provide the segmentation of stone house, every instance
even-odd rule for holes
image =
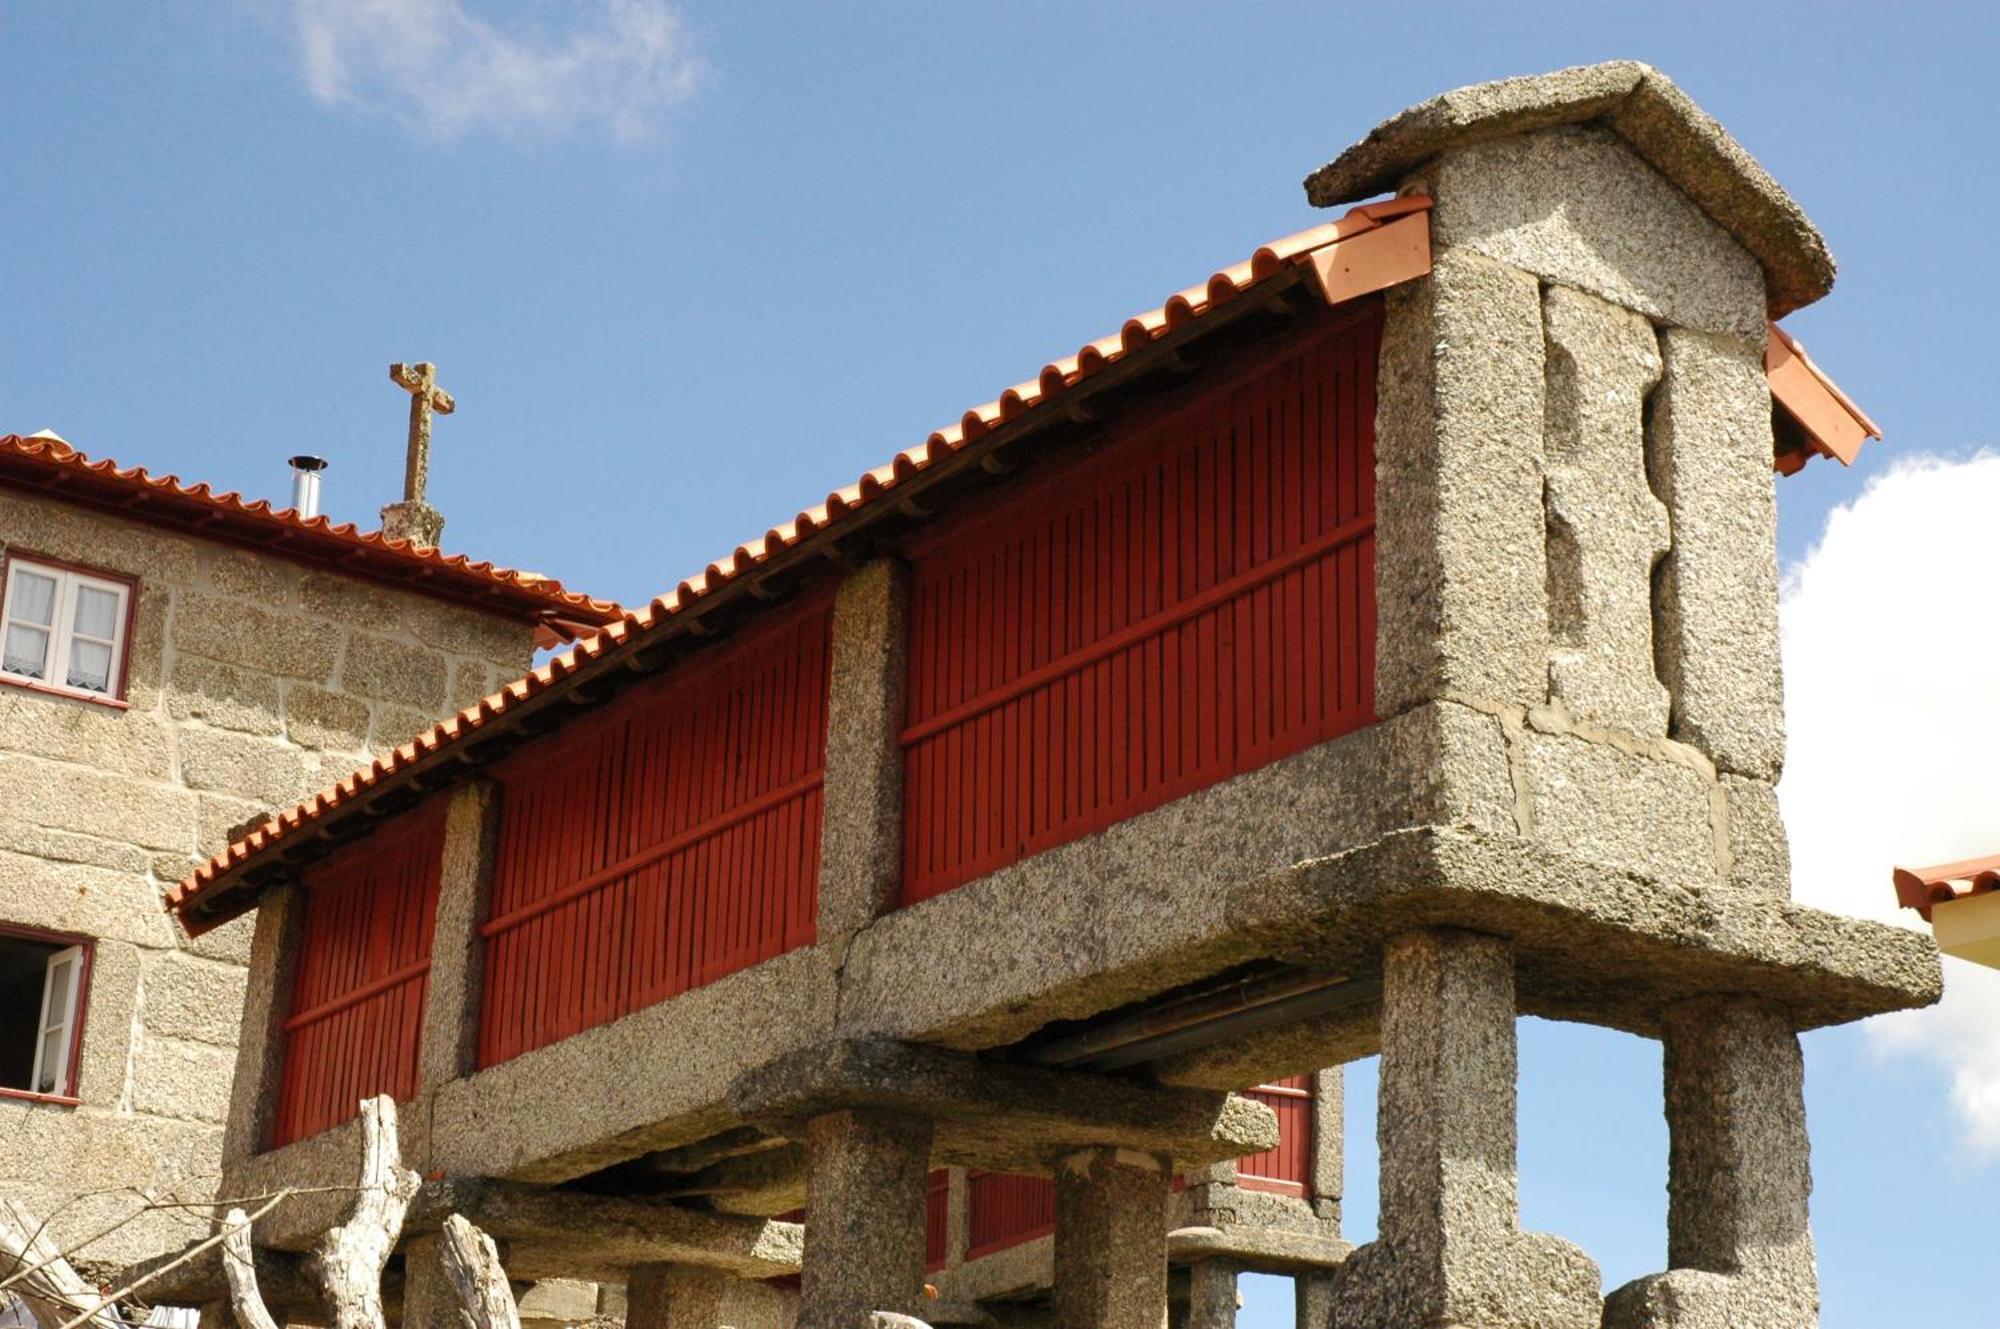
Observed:
[[[251,932],[239,924],[189,940],[161,917],[160,894],[249,823],[372,760],[530,665],[538,641],[557,642],[615,612],[547,581],[131,469],[91,460],[52,435],[0,437],[0,1043],[0,1191],[51,1217],[60,1238],[75,1242],[135,1208],[132,1193],[78,1194],[144,1187],[201,1201],[214,1192],[241,1013]],[[100,1275],[183,1239],[196,1219],[162,1212],[78,1251],[80,1265]]]
[[[1283,1224],[1252,1222],[1235,1161],[1282,1147],[1277,1110],[1244,1089],[1314,1075],[1324,1163],[1339,1065],[1379,1052],[1380,1234],[1358,1250],[1338,1240],[1338,1171],[1315,1172],[1296,1270],[1302,1325],[1800,1329],[1818,1322],[1799,1032],[1936,1000],[1940,972],[1928,938],[1795,905],[1774,786],[1783,760],[1773,480],[1817,456],[1850,459],[1873,427],[1771,322],[1830,293],[1834,266],[1818,231],[1745,149],[1656,70],[1621,62],[1458,90],[1397,115],[1307,179],[1308,200],[1343,216],[1268,245],[1064,358],[363,773],[238,838],[169,897],[190,938],[258,917],[224,1170],[243,1192],[352,1177],[362,1094],[399,1100],[406,1159],[426,1177],[393,1274],[406,1325],[453,1324],[434,1233],[456,1211],[505,1241],[513,1273],[625,1282],[631,1323],[653,1329],[775,1324],[851,1329],[881,1309],[964,1323],[1158,1329],[1170,1308],[1195,1329],[1231,1323],[1234,1274]],[[1607,1294],[1587,1252],[1519,1227],[1515,1023],[1522,1013],[1594,1023],[1662,1042],[1670,1148],[1665,1268]],[[1045,1277],[982,1281],[967,1232],[975,1175],[1035,1178],[1052,1201]],[[298,1257],[345,1201],[298,1195],[257,1227],[276,1300],[313,1315]],[[364,904],[409,920],[371,963],[339,970]],[[331,1012],[338,1037],[296,1036],[301,1015]]]

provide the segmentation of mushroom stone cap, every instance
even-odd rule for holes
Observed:
[[[1418,166],[1450,148],[1560,125],[1597,124],[1610,128],[1737,239],[1764,268],[1771,317],[1777,317],[1822,298],[1833,286],[1836,265],[1824,241],[1800,207],[1735,139],[1663,74],[1638,61],[1618,61],[1468,86],[1425,101],[1392,117],[1304,181],[1310,203],[1328,207],[1392,191]]]

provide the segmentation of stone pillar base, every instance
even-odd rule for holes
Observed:
[[[1452,1329],[1473,1324],[1482,1329],[1599,1329],[1602,1312],[1600,1271],[1594,1261],[1573,1244],[1543,1233],[1517,1233],[1502,1237],[1482,1236],[1476,1249],[1455,1253],[1447,1270],[1420,1265],[1379,1242],[1360,1248],[1328,1276],[1331,1323],[1342,1329]],[[1312,1329],[1326,1329],[1328,1319],[1319,1319]]]
[[[1817,1284],[1809,1251],[1802,1266],[1732,1274],[1686,1269],[1646,1276],[1617,1289],[1606,1298],[1603,1329],[1816,1329],[1819,1324]]]

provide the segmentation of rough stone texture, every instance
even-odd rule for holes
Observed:
[[[1196,1261],[1189,1269],[1189,1301],[1185,1329],[1235,1329],[1239,1307],[1238,1268],[1231,1262],[1219,1259]]]
[[[402,1329],[462,1329],[458,1296],[444,1270],[440,1240],[434,1233],[409,1238],[402,1247],[403,1276]]]
[[[828,1036],[838,996],[825,947],[794,951],[620,1019],[439,1087],[433,1108],[438,1148],[428,1165],[464,1175],[487,1175],[548,1182],[568,1180],[647,1152],[699,1140],[736,1124],[725,1103],[729,1087],[744,1071]]]
[[[1808,1220],[1809,1154],[1803,1099],[1803,1062],[1797,1038],[1782,1012],[1758,1003],[1726,998],[1693,1000],[1667,1013],[1664,1032],[1666,1109],[1670,1134],[1668,1272],[1634,1281],[1612,1294],[1606,1305],[1606,1329],[1810,1329],[1819,1322],[1816,1264]]]
[[[1344,1192],[1344,1068],[1336,1065],[1317,1070],[1312,1079],[1312,1157],[1307,1196],[1318,1216],[1331,1222],[1331,1236],[1340,1236],[1341,1205]]]
[[[1566,126],[1446,152],[1417,178],[1437,200],[1432,227],[1437,242],[1471,250],[1549,281],[1588,292],[1659,321],[1757,341],[1767,321],[1761,275],[1753,257],[1608,130]]]
[[[1658,639],[1660,672],[1673,694],[1673,735],[1701,749],[1723,770],[1776,781],[1784,755],[1784,723],[1778,628],[1778,578],[1769,391],[1762,367],[1763,338],[1730,340],[1668,327],[1660,336],[1666,372],[1654,402],[1647,445],[1653,486],[1668,506],[1674,534],[1673,549],[1660,569]]]
[[[1784,900],[1790,896],[1790,859],[1788,838],[1781,815],[1775,787],[1761,780],[1723,774],[1718,781],[1726,801],[1730,865],[1727,882],[1734,888],[1765,899]]]
[[[233,1074],[231,1108],[223,1144],[224,1159],[233,1164],[263,1149],[273,1127],[285,1042],[282,1026],[289,1015],[305,904],[300,885],[290,884],[265,892],[254,915],[255,929],[242,1008],[237,1060]]]
[[[499,790],[491,781],[473,780],[455,787],[448,796],[441,875],[420,1051],[419,1082],[430,1087],[469,1075],[476,1067],[484,941],[478,930],[486,918],[494,845],[499,827]]]
[[[1086,1017],[1172,983],[1187,982],[1249,957],[1226,928],[1220,909],[1227,884],[1364,844],[1398,828],[1434,824],[1513,830],[1517,816],[1505,736],[1495,717],[1453,704],[1427,705],[1183,799],[878,920],[854,939],[843,970],[840,1021],[849,1034],[878,1033],[966,1048],[1010,1042],[1055,1019]]]
[[[1711,886],[1718,878],[1708,781],[1693,767],[1656,759],[1574,733],[1530,732],[1523,738],[1527,777],[1532,792],[1535,835],[1555,848],[1617,870],[1676,885]]]
[[[1125,1150],[1099,1149],[1078,1153],[1064,1160],[1056,1173],[1056,1217],[1052,1298],[1055,1322],[1069,1329],[1160,1329],[1167,1311],[1167,1267],[1164,1213],[1172,1176],[1167,1160]]]
[[[1425,162],[1445,151],[1559,125],[1602,123],[1738,241],[1762,265],[1773,318],[1821,298],[1833,286],[1834,264],[1824,242],[1799,207],[1728,133],[1661,73],[1637,62],[1619,61],[1463,87],[1399,113],[1306,180],[1307,197],[1317,206],[1330,206],[1394,189]]]
[[[1168,1157],[1181,1167],[1220,1162],[1277,1145],[1276,1118],[1267,1106],[1231,1094],[1143,1085],[1124,1077],[983,1062],[968,1055],[919,1045],[865,1040],[815,1046],[761,1065],[731,1088],[729,1104],[734,1113],[796,1137],[805,1121],[837,1109],[894,1110],[930,1121],[931,1150],[940,1160],[998,1171],[1046,1172],[1055,1158],[1089,1141]]]
[[[914,1314],[921,1310],[925,1257],[925,1200],[932,1134],[926,1119],[873,1109],[832,1112],[813,1119],[806,1131],[809,1161],[808,1208],[812,1218],[805,1245],[798,1329],[853,1329],[875,1311]]]
[[[1578,1249],[1555,1238],[1519,1232],[1516,1169],[1514,980],[1511,947],[1502,939],[1439,929],[1391,938],[1384,953],[1383,1044],[1378,1134],[1381,1156],[1380,1239],[1356,1251],[1334,1275],[1334,1323],[1341,1326],[1430,1329],[1473,1324],[1494,1329],[1597,1329],[1601,1311],[1598,1268]]]
[[[1661,375],[1661,359],[1653,328],[1643,317],[1564,287],[1551,287],[1543,297],[1547,359],[1545,432],[1550,696],[1579,719],[1647,735],[1666,733],[1669,697],[1653,670],[1652,571],[1669,544],[1667,510],[1648,485],[1644,440],[1646,399]]]
[[[729,1278],[718,1271],[669,1265],[653,1264],[635,1267],[628,1282],[625,1318],[627,1329],[714,1329],[721,1324]]]
[[[818,936],[828,940],[847,937],[873,921],[895,898],[901,868],[902,752],[897,733],[905,712],[904,690],[908,603],[908,568],[898,561],[883,558],[845,579],[835,599],[820,862]]]
[[[1656,1037],[1662,1012],[1698,992],[1757,995],[1786,1009],[1800,1030],[1933,1003],[1942,987],[1934,943],[1909,930],[1722,891],[1682,891],[1556,852],[1539,842],[1460,830],[1420,830],[1395,834],[1369,846],[1244,883],[1229,893],[1230,922],[1272,954],[1319,970],[1365,978],[1377,972],[1379,948],[1399,931],[1454,926],[1509,937],[1515,948],[1521,1012],[1584,1021]],[[1363,1045],[1348,1052],[1359,1057],[1376,1049]]]
[[[242,1017],[249,1013],[262,1047],[272,1033],[270,994],[290,982],[272,938],[268,964],[255,974],[262,1003],[244,1011],[253,922],[247,920],[189,940],[165,916],[159,897],[235,829],[366,761],[371,721],[384,705],[346,691],[338,675],[347,640],[358,628],[434,657],[438,672],[459,661],[516,674],[532,659],[531,628],[401,591],[373,588],[342,602],[348,609],[365,599],[381,616],[320,611],[306,601],[364,585],[334,573],[306,573],[294,562],[32,495],[0,493],[0,551],[67,562],[138,580],[123,708],[0,685],[0,925],[76,934],[96,942],[78,1078],[79,1106],[0,1101],[0,1127],[11,1146],[0,1166],[0,1188],[52,1214],[73,1190],[150,1186],[198,1201],[213,1192],[228,1114],[247,1115],[231,1134],[260,1140],[255,1108],[275,1095],[275,1083],[259,1056],[245,1064],[254,1093],[232,1103],[226,1096]],[[99,1274],[199,1235],[206,1225],[193,1213],[152,1215],[90,1248]],[[60,1209],[57,1234],[66,1238],[108,1227],[133,1206],[131,1195],[105,1194]],[[417,629],[434,618],[451,620],[428,635]]]
[[[1540,290],[1535,276],[1450,247],[1436,247],[1431,276],[1389,290],[1380,357],[1377,404],[1377,712],[1387,717],[1439,696],[1466,695],[1531,706],[1546,695],[1547,628],[1542,456],[1544,357]]]

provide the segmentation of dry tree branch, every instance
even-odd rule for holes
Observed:
[[[257,1282],[251,1233],[251,1220],[240,1207],[230,1209],[223,1221],[222,1258],[229,1287],[232,1310],[241,1329],[279,1329],[263,1299]]]
[[[123,1301],[148,1283],[190,1262],[206,1251],[224,1242],[230,1230],[226,1227],[222,1231],[189,1247],[174,1259],[148,1272],[101,1299],[97,1308],[74,1317],[60,1324],[56,1329],[76,1329]],[[282,1190],[255,1213],[245,1218],[246,1223],[269,1212],[290,1195]],[[114,1313],[109,1320],[107,1328],[120,1325]]]
[[[518,1310],[505,1269],[492,1239],[460,1214],[452,1214],[445,1220],[441,1234],[440,1255],[448,1281],[452,1284],[460,1302],[460,1320],[466,1329],[520,1329]]]
[[[380,1286],[383,1269],[397,1242],[409,1204],[422,1185],[418,1174],[401,1166],[395,1103],[387,1094],[362,1103],[363,1154],[360,1189],[350,1218],[317,1241],[306,1263],[307,1272],[319,1286],[332,1317],[332,1329],[386,1329]]]

